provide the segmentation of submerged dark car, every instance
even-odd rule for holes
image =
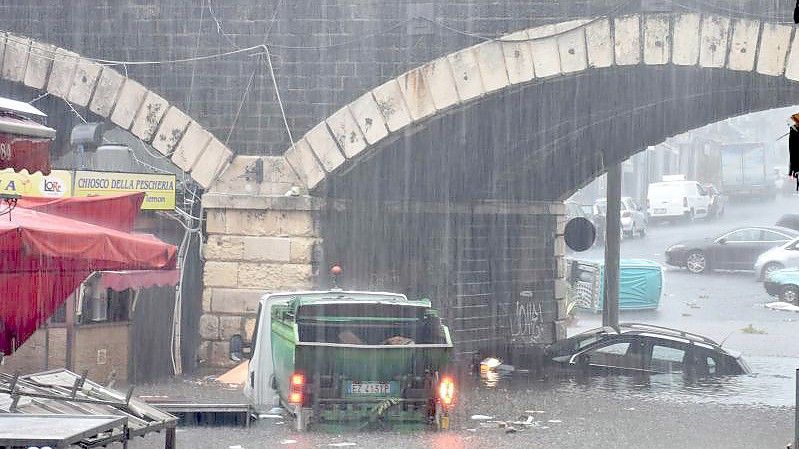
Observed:
[[[799,235],[799,231],[784,227],[773,226],[769,227],[748,227],[732,230],[713,238],[682,241],[666,249],[666,263],[673,266],[684,267],[693,273],[704,273],[715,269],[736,270],[752,270],[759,255],[772,248],[786,243]]]
[[[702,336],[673,329],[637,323],[622,323],[619,332],[610,327],[597,328],[554,343],[547,348],[546,357],[551,364],[561,368],[583,370],[598,374],[652,374],[681,373],[698,376],[735,375],[750,373],[750,369],[740,356],[729,352],[714,341]]]

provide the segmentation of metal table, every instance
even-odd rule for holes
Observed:
[[[48,446],[55,448],[66,448],[86,438],[121,427],[124,431],[116,435],[109,435],[108,443],[116,441],[122,442],[124,448],[127,448],[127,417],[121,416],[87,415],[42,415],[20,414],[0,414],[0,446],[7,446],[35,447]]]

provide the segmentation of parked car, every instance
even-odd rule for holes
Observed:
[[[799,267],[799,238],[790,241],[781,246],[775,247],[761,254],[755,262],[754,269],[758,276],[758,281],[763,281],[771,272],[787,268]]]
[[[684,267],[693,273],[702,273],[716,269],[739,270],[752,270],[755,262],[759,255],[774,247],[782,245],[799,236],[799,231],[782,227],[745,227],[730,231],[713,238],[682,241],[666,249],[666,263],[673,266]]]
[[[680,219],[691,221],[696,218],[702,218],[708,215],[710,203],[710,195],[698,182],[685,180],[682,176],[678,178],[665,177],[663,182],[652,183],[648,185],[647,208],[650,222]]]
[[[799,214],[785,214],[780,217],[774,225],[779,226],[790,228],[799,231]]]
[[[706,184],[703,186],[708,193],[710,198],[708,209],[708,218],[717,218],[723,216],[728,199],[726,195],[722,194],[713,184]]]
[[[773,271],[765,278],[764,285],[766,292],[772,296],[778,297],[780,300],[794,305],[799,306],[799,268],[787,268],[785,269]]]
[[[646,310],[657,309],[661,298],[663,282],[662,267],[657,263],[649,260],[639,259],[620,259],[620,275],[619,310]],[[571,288],[576,307],[598,312],[602,311],[604,300],[604,263],[600,261],[576,260],[569,260],[567,281]]]
[[[621,323],[619,333],[610,327],[597,328],[557,342],[549,346],[546,351],[546,361],[559,368],[584,370],[597,374],[645,374],[682,373],[699,376],[735,375],[750,373],[750,369],[740,355],[731,353],[709,338],[679,330],[637,323]]]
[[[631,197],[622,197],[620,205],[620,215],[622,232],[626,236],[634,238],[637,234],[642,237],[646,236],[648,220],[646,214],[640,206]],[[607,200],[603,198],[596,201],[595,205],[602,215],[606,216]]]

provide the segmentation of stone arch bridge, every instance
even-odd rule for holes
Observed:
[[[257,298],[265,291],[327,286],[326,266],[335,261],[345,264],[353,287],[396,289],[430,297],[444,310],[464,354],[483,344],[510,339],[539,344],[564,335],[565,289],[564,283],[563,199],[617,162],[668,137],[727,117],[798,103],[799,39],[792,25],[695,13],[681,14],[637,14],[576,20],[525,29],[441,56],[366,91],[311,128],[277,156],[237,155],[176,106],[110,67],[23,36],[9,35],[5,37],[2,77],[63,98],[109,120],[151,144],[204,187],[203,204],[207,214],[203,308],[200,330],[205,357],[213,363],[224,363],[227,338],[233,333],[251,331]]]

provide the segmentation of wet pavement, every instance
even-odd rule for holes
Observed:
[[[177,429],[178,447],[204,448],[331,447],[387,448],[630,448],[782,448],[791,439],[793,430],[794,373],[799,364],[799,314],[765,308],[763,304],[773,300],[751,273],[720,272],[696,276],[679,269],[667,268],[662,302],[657,312],[622,312],[621,321],[638,321],[690,330],[723,341],[726,348],[741,352],[755,374],[688,382],[680,375],[658,375],[643,379],[626,377],[567,378],[544,381],[519,374],[499,379],[490,386],[468,378],[461,380],[461,392],[450,432],[357,432],[341,434],[317,431],[300,434],[293,431],[291,419],[262,419],[248,429],[237,427],[189,427]],[[712,236],[741,225],[772,225],[781,214],[791,210],[797,198],[781,198],[773,203],[731,204],[722,219],[685,224],[665,225],[651,228],[646,238],[622,241],[622,257],[641,257],[663,263],[665,247],[689,236]],[[168,384],[140,387],[137,393],[244,402],[242,393],[198,383],[176,381]],[[570,335],[601,324],[600,315],[580,312],[576,325],[569,330]],[[138,449],[163,447],[163,435],[134,441],[131,447]],[[601,248],[595,248],[578,257],[602,258]]]

